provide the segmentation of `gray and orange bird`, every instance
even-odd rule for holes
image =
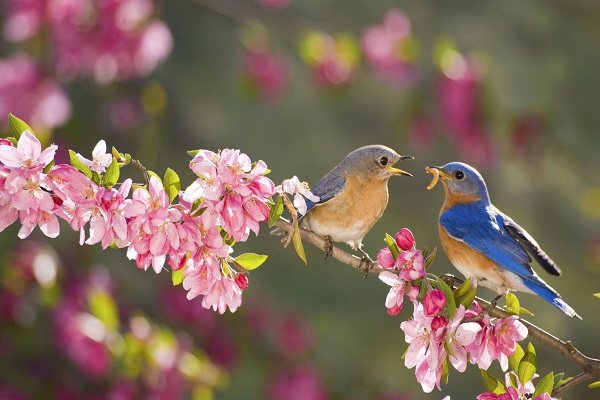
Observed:
[[[357,149],[348,154],[343,160],[322,178],[312,191],[319,198],[319,202],[307,201],[307,212],[300,219],[300,226],[310,230],[327,240],[329,245],[325,257],[331,254],[331,242],[344,242],[363,255],[362,259],[367,269],[362,271],[367,273],[373,263],[369,256],[362,248],[362,240],[381,217],[387,205],[389,196],[387,183],[392,176],[400,175],[413,176],[409,173],[394,167],[395,164],[413,156],[404,156],[400,155],[390,148],[382,145],[368,145]]]

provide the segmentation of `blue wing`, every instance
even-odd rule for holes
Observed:
[[[313,208],[330,200],[343,191],[346,180],[344,176],[334,170],[329,173],[311,190],[313,194],[319,197],[319,201],[315,202],[308,200],[306,201],[307,207],[307,213]]]
[[[526,251],[505,228],[506,221],[511,220],[490,204],[479,201],[477,202],[455,205],[440,216],[440,223],[452,237],[463,242],[475,250],[483,254],[495,262],[521,277],[531,277],[533,272],[530,266],[531,259]]]

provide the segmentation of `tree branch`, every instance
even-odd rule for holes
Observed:
[[[529,335],[548,347],[562,355],[582,368],[583,372],[564,384],[558,387],[553,391],[553,395],[560,393],[584,381],[595,378],[600,378],[600,360],[586,356],[576,349],[570,341],[564,341],[556,337],[519,316],[519,320],[527,327]],[[332,256],[336,259],[346,264],[355,269],[360,270],[361,259],[341,249],[334,246]],[[325,251],[326,245],[326,240],[310,231],[300,228],[300,235],[304,240]],[[512,315],[497,307],[491,309],[491,303],[478,297],[476,299],[483,307],[490,316],[498,318],[505,318]],[[287,220],[280,218],[274,225],[283,230],[289,235],[293,229],[291,224]],[[385,270],[376,263],[370,271],[377,273]]]

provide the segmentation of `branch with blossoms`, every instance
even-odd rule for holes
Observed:
[[[37,227],[48,237],[57,237],[60,232],[59,219],[63,219],[74,230],[79,232],[79,244],[127,249],[127,258],[135,261],[138,268],[158,272],[170,268],[174,285],[182,284],[189,300],[202,295],[202,306],[223,313],[228,309],[234,313],[242,302],[242,292],[249,287],[248,272],[263,264],[268,256],[248,253],[233,257],[234,243],[246,241],[252,232],[259,234],[261,221],[288,233],[285,243],[293,242],[295,250],[306,264],[302,239],[324,250],[329,245],[323,238],[299,227],[298,216],[306,212],[305,200],[318,201],[306,184],[294,177],[277,186],[266,176],[269,171],[263,160],[252,162],[248,156],[238,150],[225,149],[219,152],[204,150],[191,151],[190,167],[197,179],[184,189],[176,172],[168,168],[162,178],[129,155],[114,149],[108,154],[106,143],[101,140],[93,150],[91,159],[70,150],[70,164],[54,164],[57,145],[51,145],[44,149],[26,122],[9,115],[11,137],[0,140],[0,232],[19,220],[21,226],[18,235],[23,240]],[[427,272],[435,257],[435,251],[419,250],[411,231],[403,227],[394,237],[385,235],[386,246],[377,255],[377,265],[370,271],[379,273],[379,279],[391,287],[384,303],[391,316],[401,312],[406,294],[414,307],[412,318],[400,324],[409,347],[404,356],[406,368],[415,368],[415,377],[426,393],[448,381],[452,366],[457,372],[464,372],[470,363],[479,366],[487,392],[478,396],[478,400],[530,398],[544,400],[586,380],[600,377],[600,361],[583,355],[568,342],[563,342],[519,317],[524,310],[515,295],[508,294],[506,310],[495,308],[478,299],[469,279],[454,287],[455,280],[446,280]],[[582,367],[584,372],[572,379],[551,372],[535,384],[537,362],[535,349],[530,343],[524,348],[517,344],[530,335]],[[143,175],[144,184],[134,184],[130,178],[119,183],[120,169],[128,166],[136,166]],[[359,270],[361,259],[334,246],[331,256]],[[493,376],[487,370],[496,359],[506,374],[503,380]],[[290,222],[281,217],[286,209],[292,218]]]

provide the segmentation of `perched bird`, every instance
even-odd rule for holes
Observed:
[[[561,271],[551,258],[543,251],[533,237],[510,218],[500,211],[491,203],[485,182],[477,170],[463,163],[453,162],[440,167],[427,167],[426,171],[434,175],[434,179],[428,189],[433,188],[439,177],[444,187],[445,201],[439,214],[439,233],[442,246],[449,259],[462,274],[472,279],[472,285],[480,284],[499,293],[494,301],[511,290],[537,294],[571,317],[575,316],[581,318],[560,296],[557,292],[541,279],[531,267],[532,257],[551,275],[559,276]]]
[[[341,162],[322,178],[312,191],[319,198],[319,202],[307,201],[307,212],[300,218],[300,226],[312,231],[328,240],[329,246],[326,257],[332,252],[331,241],[348,243],[353,249],[362,253],[363,261],[367,263],[367,272],[373,262],[361,247],[363,238],[381,217],[388,203],[388,180],[394,175],[413,175],[392,166],[405,159],[414,157],[400,155],[390,148],[382,145],[369,145],[357,149],[348,154]]]

